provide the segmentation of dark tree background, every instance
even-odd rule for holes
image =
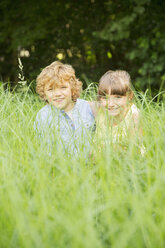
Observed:
[[[20,55],[24,68],[24,73],[26,78],[29,82],[35,78],[42,68],[55,60],[61,59],[62,62],[72,64],[76,71],[77,76],[84,81],[87,77],[90,81],[97,82],[103,73],[110,69],[126,69],[130,74],[134,85],[139,89],[143,90],[150,86],[152,90],[158,90],[165,80],[165,1],[163,0],[106,0],[74,0],[70,1],[64,0],[41,0],[37,1],[33,0],[22,1],[16,0],[1,0],[0,3],[0,79],[2,82],[11,81],[16,84],[18,80],[18,58]]]

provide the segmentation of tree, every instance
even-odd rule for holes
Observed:
[[[109,11],[109,17],[103,29],[96,33],[97,36],[104,40],[108,41],[111,47],[112,59],[119,68],[127,69],[131,74],[135,82],[137,87],[145,89],[149,82],[152,88],[159,88],[161,81],[165,79],[164,69],[165,67],[165,34],[164,30],[165,18],[164,14],[165,6],[165,2],[157,0],[134,0],[132,1],[124,1],[121,5],[121,1],[115,1],[115,3],[111,1],[107,1],[107,7]]]
[[[1,77],[3,81],[9,80],[17,82],[18,72],[17,57],[24,53],[27,56],[22,57],[22,61],[26,78],[30,81],[36,78],[41,69],[53,61],[59,58],[62,62],[72,64],[81,80],[84,72],[88,78],[97,82],[100,76],[108,69],[123,69],[128,70],[135,83],[138,88],[145,89],[149,81],[152,88],[159,88],[161,82],[165,76],[163,71],[165,66],[164,52],[165,48],[164,19],[165,2],[158,0],[152,0],[111,1],[113,0],[101,1],[91,0],[67,1],[41,0],[37,3],[31,0],[24,2],[17,0],[13,1],[9,0],[2,0],[0,3],[0,13],[3,21],[0,24],[0,47],[1,51],[0,60],[0,65]]]

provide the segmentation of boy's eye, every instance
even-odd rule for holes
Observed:
[[[114,97],[118,99],[119,99],[123,96],[118,95],[116,96]]]

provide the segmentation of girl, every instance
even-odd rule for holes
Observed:
[[[99,82],[98,91],[98,98],[100,106],[96,119],[96,126],[97,128],[96,133],[98,137],[102,139],[101,143],[105,143],[107,137],[110,136],[110,140],[114,143],[125,143],[126,139],[133,135],[141,134],[141,131],[139,129],[139,117],[140,111],[133,102],[134,95],[131,89],[130,76],[126,71],[119,70],[114,71],[107,71],[101,78]]]

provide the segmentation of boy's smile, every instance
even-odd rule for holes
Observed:
[[[49,85],[45,85],[44,91],[46,100],[48,100],[49,103],[53,105],[57,108],[65,111],[66,112],[70,110],[74,107],[75,103],[72,100],[72,96],[71,87],[69,83],[67,82],[65,82],[60,85],[57,86],[48,84]]]

